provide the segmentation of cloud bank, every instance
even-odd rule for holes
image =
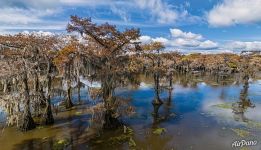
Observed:
[[[207,13],[207,20],[210,25],[216,27],[224,27],[233,25],[242,24],[256,23],[261,22],[261,0],[223,0],[222,2],[218,4],[211,10]]]
[[[174,49],[178,49],[197,50],[206,50],[217,49],[218,47],[218,43],[215,42],[210,40],[206,40],[201,34],[197,34],[190,32],[185,32],[179,29],[173,28],[175,29],[170,29],[170,38],[160,37],[153,38],[149,36],[142,36],[140,39],[140,41],[144,43],[148,43],[152,41],[162,42],[166,47],[170,47]]]
[[[250,42],[234,41],[230,41],[222,43],[220,43],[204,38],[203,35],[190,32],[186,32],[176,28],[172,28],[174,29],[170,29],[170,38],[161,37],[157,37],[153,38],[153,37],[145,35],[140,37],[139,41],[145,44],[152,42],[159,42],[163,43],[166,47],[167,50],[184,52],[185,53],[199,52],[202,53],[233,53],[239,53],[244,50],[261,50],[261,42],[257,41]]]

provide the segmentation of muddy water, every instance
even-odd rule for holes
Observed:
[[[243,85],[239,84],[221,85],[212,85],[200,82],[193,86],[176,83],[171,91],[166,90],[160,95],[164,103],[158,107],[153,107],[152,102],[154,95],[153,87],[151,82],[143,82],[139,88],[135,89],[130,87],[118,89],[116,93],[118,96],[131,98],[130,104],[134,107],[136,113],[130,116],[122,116],[120,119],[126,127],[113,131],[102,131],[98,132],[90,127],[90,121],[91,115],[87,105],[77,106],[71,110],[59,113],[55,115],[56,119],[55,125],[47,127],[38,127],[38,129],[26,133],[22,133],[13,128],[5,128],[0,137],[1,150],[18,149],[23,149],[27,150],[36,149],[58,149],[62,147],[57,147],[57,143],[66,143],[66,149],[93,149],[97,150],[106,149],[129,149],[170,150],[172,149],[185,150],[193,149],[198,150],[219,150],[240,149],[242,148],[232,148],[232,143],[236,141],[247,140],[252,140],[257,141],[257,145],[249,147],[242,147],[248,149],[257,150],[261,150],[261,81],[254,81],[249,83],[248,97],[256,107],[247,107],[243,113],[234,113],[232,105],[239,101],[240,95]],[[84,94],[87,89],[82,89],[82,99],[87,99]],[[87,100],[86,103],[91,103]]]

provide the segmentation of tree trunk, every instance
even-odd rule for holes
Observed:
[[[155,98],[153,102],[153,104],[157,105],[161,105],[163,102],[161,100],[159,94],[160,96],[160,92],[159,89],[160,91],[159,80],[159,76],[157,72],[156,74],[154,74],[155,89]]]
[[[77,88],[78,100],[79,104],[81,102],[81,98],[80,91],[81,87],[80,76],[80,70],[79,66],[80,68],[79,63],[77,63],[77,69],[76,67],[77,75]]]
[[[51,91],[52,79],[50,74],[51,72],[51,65],[49,61],[48,66],[47,81],[47,94],[46,103],[47,105],[45,117],[45,124],[48,125],[52,124],[54,123],[53,112],[52,114],[51,103]]]
[[[158,123],[159,119],[159,112],[158,114],[159,110],[159,109],[161,105],[157,105],[153,104],[153,114],[152,112],[153,120],[153,124],[154,124]]]
[[[34,92],[36,96],[34,99],[34,110],[35,116],[40,116],[40,104],[39,106],[40,102],[39,101],[40,99],[38,93],[39,95],[39,80],[38,75],[35,71],[34,76]]]
[[[80,105],[81,99],[80,91],[81,89],[81,85],[79,75],[77,78],[77,89],[78,101]]]
[[[103,128],[106,129],[116,129],[122,125],[119,120],[115,117],[113,116],[114,108],[115,110],[114,106],[115,98],[113,97],[114,89],[112,85],[113,81],[111,77],[110,76],[106,76],[102,81],[102,90],[103,98],[105,105],[105,110],[106,108],[104,119],[105,123],[103,124]]]
[[[152,103],[154,104],[152,105],[160,105],[164,102],[161,101],[159,94],[160,96],[160,90],[159,92],[160,88],[160,84],[159,86],[160,78],[159,72],[158,69],[156,73],[154,73],[155,90],[155,95],[156,93],[155,99]],[[157,60],[157,67],[160,68],[160,58],[158,55]],[[159,56],[159,50],[157,51],[158,53]]]
[[[7,80],[5,78],[4,83],[3,87],[4,85],[3,92],[3,93],[7,93],[7,88],[8,84],[7,86]]]
[[[172,76],[172,72],[169,76],[169,88],[172,89],[173,88],[173,84],[172,80],[173,80]]]
[[[71,83],[68,79],[67,82],[67,94],[66,103],[66,107],[67,109],[73,107],[73,105],[71,96],[72,92],[72,88],[70,83]]]
[[[25,101],[24,110],[22,118],[22,121],[20,126],[20,130],[25,131],[31,130],[35,128],[36,126],[34,121],[31,115],[30,108],[30,100],[29,91],[27,75],[25,72],[23,75],[24,92]]]
[[[48,101],[46,113],[45,118],[45,124],[48,125],[55,123],[54,122],[53,113],[52,112],[50,98],[46,98],[49,99],[46,101]]]
[[[105,116],[104,120],[105,118],[105,123],[103,124],[103,128],[106,129],[110,129],[108,130],[112,129],[116,129],[122,125],[118,119],[114,117],[113,116],[113,111],[111,110],[106,110],[105,112]]]

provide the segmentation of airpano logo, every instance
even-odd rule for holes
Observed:
[[[232,143],[232,147],[236,147],[234,148],[239,147],[246,147],[251,146],[255,146],[259,143],[255,140],[248,140],[250,141],[244,140],[240,140],[242,141],[235,141]]]

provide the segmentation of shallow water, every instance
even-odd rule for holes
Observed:
[[[130,104],[135,108],[135,114],[131,116],[123,116],[119,119],[131,130],[133,130],[133,134],[129,135],[127,139],[120,142],[113,140],[113,137],[119,137],[125,134],[122,127],[116,131],[103,131],[98,134],[89,128],[90,122],[89,120],[91,116],[86,105],[78,106],[70,111],[60,113],[56,116],[56,121],[55,125],[36,129],[27,133],[22,133],[13,128],[6,128],[1,134],[0,139],[1,149],[7,150],[10,149],[49,149],[54,148],[55,144],[61,139],[65,139],[70,143],[67,149],[95,149],[99,150],[104,149],[145,149],[160,150],[164,149],[168,150],[172,149],[185,150],[194,149],[199,150],[208,149],[214,150],[239,149],[241,148],[232,148],[232,143],[237,140],[256,140],[259,144],[247,148],[255,150],[261,150],[261,80],[250,82],[248,92],[248,97],[255,106],[254,108],[247,108],[245,112],[240,114],[235,114],[230,106],[233,103],[239,101],[240,93],[243,88],[242,84],[218,85],[210,85],[203,82],[200,82],[192,86],[185,86],[179,83],[175,84],[173,90],[162,92],[161,98],[164,103],[158,108],[153,107],[152,102],[154,98],[154,91],[151,81],[143,82],[139,88],[135,89],[130,87],[118,89],[116,93],[118,96],[131,98]],[[86,99],[86,89],[82,89],[82,100]],[[160,135],[154,133],[158,129],[165,129]],[[171,92],[171,97],[168,96]],[[241,135],[241,132],[246,134]]]

